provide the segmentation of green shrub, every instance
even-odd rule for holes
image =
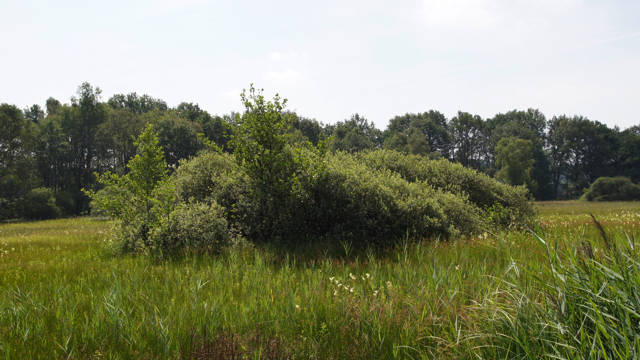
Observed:
[[[60,217],[61,213],[60,209],[56,205],[54,194],[52,189],[46,188],[35,188],[26,193],[23,197],[19,199],[16,206],[21,217],[32,220],[52,219]]]
[[[77,204],[74,198],[74,193],[66,191],[68,192],[60,192],[55,194],[55,202],[56,206],[60,209],[62,216],[69,216],[74,214],[76,210],[76,206]]]
[[[102,213],[117,220],[114,233],[115,252],[125,252],[142,253],[157,256],[185,251],[197,252],[218,253],[230,243],[231,236],[224,208],[216,203],[215,198],[227,200],[230,208],[237,200],[229,193],[216,194],[217,190],[234,187],[221,184],[229,181],[233,184],[237,177],[230,175],[239,168],[229,156],[214,152],[195,158],[193,162],[184,162],[174,178],[167,177],[167,166],[151,124],[140,136],[136,142],[138,153],[127,166],[131,172],[123,176],[110,173],[98,176],[98,181],[106,186],[97,192],[87,192],[94,200],[93,204],[96,213]]]
[[[257,202],[252,200],[250,180],[242,167],[238,165],[232,155],[213,151],[181,162],[172,178],[176,191],[177,200],[181,203],[196,202],[208,204],[219,204],[224,210],[224,215],[231,232],[240,232],[246,236],[257,232],[250,230],[256,227],[257,220],[251,220],[258,218]]]
[[[248,95],[243,93],[242,98],[247,112],[236,117],[238,126],[230,143],[235,152],[233,156],[223,153],[213,145],[209,152],[182,162],[171,178],[167,177],[166,163],[150,126],[136,142],[139,154],[128,163],[129,174],[122,176],[111,174],[99,176],[99,181],[107,187],[92,195],[98,207],[120,221],[116,232],[123,250],[162,253],[172,252],[184,249],[219,252],[236,233],[254,242],[317,240],[346,241],[360,247],[389,245],[406,236],[417,238],[441,237],[446,238],[480,232],[489,221],[491,225],[508,226],[521,223],[533,214],[533,206],[526,189],[500,184],[487,176],[445,161],[433,161],[420,156],[406,155],[393,151],[373,151],[357,154],[340,152],[328,154],[325,140],[317,144],[288,141],[291,118],[283,112],[285,103],[277,95],[273,102],[267,101],[252,87]]]
[[[480,211],[467,201],[465,197],[435,189],[424,181],[408,182],[397,173],[384,169],[373,169],[360,162],[353,155],[339,156],[324,156],[313,150],[288,148],[283,151],[289,151],[291,158],[304,159],[296,162],[295,180],[287,197],[277,200],[278,207],[255,194],[257,189],[251,187],[253,183],[240,167],[232,162],[230,156],[216,153],[209,153],[182,163],[173,178],[180,200],[220,204],[226,209],[229,226],[253,241],[270,241],[276,239],[288,241],[323,239],[349,241],[356,245],[382,245],[391,243],[406,235],[422,238],[436,236],[448,237],[476,232],[481,229]],[[265,214],[270,214],[269,222],[265,220]]]
[[[519,226],[527,222],[535,213],[535,206],[527,189],[523,186],[512,186],[500,183],[486,175],[447,160],[432,160],[416,155],[406,155],[395,151],[385,150],[378,150],[355,154],[358,160],[375,169],[387,169],[399,174],[406,180],[410,182],[423,182],[439,190],[465,197],[483,213],[485,218],[491,218],[495,225],[502,226]],[[499,209],[499,216],[494,216]],[[346,154],[340,154],[337,156],[346,156]]]
[[[167,178],[168,168],[152,126],[149,125],[135,143],[139,152],[127,165],[129,173],[122,176],[110,173],[98,175],[98,181],[106,187],[97,192],[86,191],[93,199],[95,209],[117,220],[114,233],[116,250],[122,252],[139,252],[158,255],[189,249],[193,250],[216,251],[226,240],[225,236],[220,235],[220,227],[226,229],[226,223],[222,217],[220,207],[213,205],[205,205],[177,204],[174,183]],[[205,234],[210,230],[214,231],[210,234]]]
[[[216,201],[225,208],[230,209],[244,196],[248,193],[247,183],[248,179],[242,168],[236,162],[232,155],[211,151],[188,160],[182,160],[173,178],[176,188],[176,194],[179,201],[186,202],[192,199],[202,202],[209,202]]]
[[[640,200],[640,186],[633,184],[629,178],[625,177],[600,177],[587,189],[581,198],[584,201],[633,201]]]
[[[408,236],[423,238],[436,236],[451,237],[462,233],[468,234],[479,230],[480,221],[477,213],[464,198],[442,192],[423,182],[409,183],[398,174],[387,170],[378,170],[372,169],[361,163],[354,156],[342,154],[346,156],[331,156],[326,159],[326,173],[315,183],[303,183],[305,197],[298,201],[292,227],[305,230],[314,229],[317,236],[327,236],[338,239],[347,239],[363,245],[392,243],[403,236]]]
[[[199,203],[184,203],[179,205],[169,214],[168,218],[162,220],[159,225],[152,231],[150,246],[163,252],[175,252],[184,250],[196,252],[219,253],[229,245],[231,238],[226,220],[224,216],[224,209],[215,202],[211,204]]]

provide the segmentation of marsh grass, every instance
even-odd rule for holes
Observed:
[[[104,251],[111,223],[88,218],[4,224],[0,228],[0,359],[177,359],[298,358],[340,359],[447,358],[536,358],[553,355],[562,358],[584,357],[585,352],[598,359],[637,352],[637,314],[640,310],[634,306],[638,280],[636,245],[640,208],[636,203],[626,204],[544,203],[535,233],[519,232],[490,234],[454,241],[401,242],[386,252],[351,250],[347,244],[321,249],[302,246],[296,249],[244,247],[215,257],[189,255],[160,261],[143,257],[113,257]],[[593,212],[606,231],[620,256],[607,249],[587,212]]]

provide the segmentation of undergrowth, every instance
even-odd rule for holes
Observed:
[[[401,241],[394,249],[357,251],[345,243],[333,248],[242,247],[214,256],[188,255],[162,260],[140,256],[111,257],[103,251],[111,223],[84,218],[0,225],[0,359],[181,359],[304,358],[327,359],[512,358],[632,358],[637,356],[639,279],[636,246],[639,206],[611,204],[607,211],[598,203],[595,216],[602,224],[601,228],[579,207],[557,211],[561,206],[542,206],[539,229],[529,232],[487,233],[454,241]]]

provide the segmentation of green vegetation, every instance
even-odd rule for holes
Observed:
[[[83,82],[68,104],[49,97],[43,107],[37,104],[21,109],[12,104],[0,103],[0,220],[81,215],[91,213],[90,200],[82,189],[99,191],[102,185],[94,174],[110,173],[124,175],[129,171],[127,164],[136,153],[134,142],[149,123],[153,125],[165,160],[171,172],[187,160],[209,150],[211,141],[226,153],[239,152],[239,156],[248,161],[242,142],[247,136],[247,130],[263,109],[255,102],[255,91],[244,95],[243,104],[249,105],[242,114],[213,115],[193,103],[183,102],[171,108],[161,99],[135,93],[117,94],[103,100],[101,89]],[[286,120],[280,130],[287,135],[286,145],[296,148],[320,145],[330,153],[342,152],[355,153],[382,149],[460,164],[512,185],[526,184],[535,200],[578,199],[598,178],[625,176],[637,184],[640,180],[640,126],[633,126],[621,131],[585,117],[560,115],[548,119],[537,109],[511,110],[486,119],[462,110],[449,119],[437,109],[391,117],[385,129],[378,129],[372,121],[356,113],[343,120],[327,119],[330,123],[326,124],[290,111],[283,111],[278,116]],[[36,193],[42,195],[41,187],[51,189],[56,200],[54,207],[39,214],[25,213]],[[284,109],[285,102],[278,100],[276,105]]]
[[[533,193],[537,188],[537,184],[531,177],[535,160],[532,156],[532,141],[511,137],[501,139],[496,146],[496,166],[500,169],[495,173],[495,178],[511,185],[526,185]]]
[[[339,151],[329,155],[324,139],[314,146],[311,142],[291,144],[292,116],[284,110],[285,102],[277,96],[270,102],[253,88],[241,95],[247,111],[236,119],[237,127],[229,143],[234,150],[235,163],[214,144],[209,144],[210,151],[182,162],[171,178],[167,176],[168,168],[152,125],[148,125],[135,143],[138,153],[127,165],[129,172],[124,175],[109,173],[96,175],[103,189],[98,192],[86,191],[94,200],[94,208],[117,220],[114,235],[118,252],[136,252],[161,256],[185,250],[220,252],[223,247],[239,236],[252,243],[312,243],[316,246],[322,243],[347,243],[359,249],[391,246],[403,237],[413,239],[439,238],[443,239],[476,234],[488,226],[498,229],[523,226],[535,214],[527,189],[501,184],[485,175],[452,163],[388,150],[374,150],[355,154]]]
[[[631,295],[638,291],[638,255],[635,249],[640,227],[640,203],[613,203],[560,202],[540,204],[539,222],[548,248],[529,232],[486,234],[444,242],[405,243],[383,252],[350,252],[349,248],[311,251],[307,248],[239,247],[216,256],[188,256],[160,261],[146,257],[111,257],[104,253],[112,223],[89,218],[0,224],[0,356],[4,359],[100,358],[125,359],[205,358],[206,350],[261,358],[492,358],[537,359],[547,354],[570,358],[633,358],[638,347],[632,335],[638,333],[638,309]],[[605,242],[588,214],[592,212],[603,225],[609,239]],[[609,287],[598,293],[606,281]]]
[[[100,89],[84,83],[68,105],[49,98],[45,113],[37,104],[22,111],[12,105],[0,104],[0,219],[42,219],[88,213],[91,198],[94,215],[108,215],[112,222],[83,218],[32,223],[4,222],[0,225],[0,353],[3,358],[143,358],[405,358],[638,358],[640,271],[635,240],[640,222],[638,203],[540,203],[539,228],[526,233],[536,212],[531,196],[540,199],[583,196],[588,200],[626,200],[636,195],[638,128],[618,132],[582,117],[555,117],[549,121],[538,110],[511,111],[486,120],[462,111],[450,121],[437,111],[395,117],[384,132],[359,114],[330,126],[285,110],[286,100],[268,101],[252,87],[241,95],[245,112],[214,117],[190,102],[170,108],[161,100],[135,94],[117,95],[102,103]],[[633,179],[602,177],[623,174]]]
[[[587,201],[635,201],[640,200],[640,186],[632,183],[630,179],[625,177],[617,177],[613,178],[605,177],[601,177],[596,180],[585,192],[581,199]]]

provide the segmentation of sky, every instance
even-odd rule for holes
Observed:
[[[104,101],[114,94],[135,92],[163,99],[172,107],[184,101],[196,103],[213,115],[243,110],[239,94],[252,83],[270,98],[277,93],[288,100],[287,108],[327,124],[343,120],[358,112],[383,130],[394,116],[436,109],[450,118],[462,110],[486,118],[515,109],[539,108],[549,119],[555,115],[581,115],[622,129],[640,124],[636,106],[640,103],[640,0],[609,1],[565,0],[308,0],[304,1],[202,0],[77,0],[0,0],[0,102],[24,107],[35,103],[43,106],[49,96],[67,103],[80,84],[87,82],[102,89]]]

